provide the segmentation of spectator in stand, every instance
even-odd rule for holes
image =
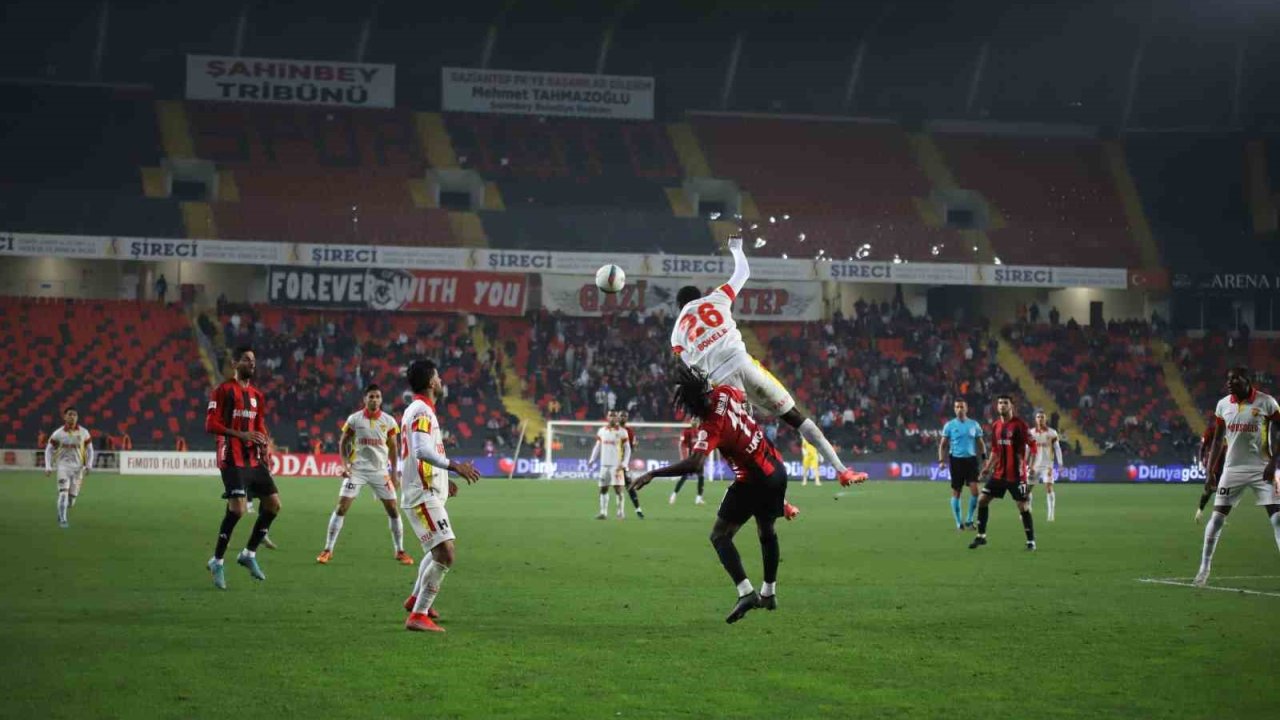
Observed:
[[[163,273],[155,280],[154,287],[155,296],[161,304],[165,304],[168,287],[168,283]]]

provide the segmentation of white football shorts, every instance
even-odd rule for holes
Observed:
[[[1228,506],[1233,507],[1239,503],[1246,488],[1252,488],[1255,498],[1255,504],[1260,506],[1280,503],[1280,499],[1275,491],[1274,483],[1271,478],[1265,478],[1261,468],[1249,470],[1228,470],[1222,474],[1214,503],[1215,507]]]
[[[740,388],[751,403],[762,411],[772,415],[783,415],[795,407],[794,399],[782,383],[769,371],[753,358],[748,357],[747,361],[741,363],[739,367],[719,380],[719,384],[727,384]]]
[[[340,488],[340,497],[356,498],[363,487],[368,486],[378,500],[396,500],[396,493],[388,475],[382,472],[373,472],[354,470],[349,478],[343,478]]]
[[[409,521],[409,525],[419,540],[424,552],[428,552],[442,543],[456,539],[445,505],[437,500],[430,500],[408,508],[404,509]]]
[[[57,487],[59,491],[78,491],[78,486],[83,470],[81,468],[64,467],[60,466],[56,469]]]
[[[619,466],[601,466],[598,477],[598,486],[602,488],[607,487],[620,487],[626,484]]]

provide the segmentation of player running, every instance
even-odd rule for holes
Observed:
[[[678,443],[679,456],[682,460],[687,459],[692,452],[698,435],[699,418],[694,417],[689,426],[683,429]],[[703,496],[705,481],[705,473],[706,463],[698,467],[696,471],[697,483],[697,493],[695,497],[695,505],[701,505],[705,504]],[[682,474],[669,498],[669,504],[675,504],[679,492],[689,477],[690,473]]]
[[[989,514],[989,505],[993,498],[1003,498],[1007,491],[1018,506],[1026,536],[1026,549],[1033,552],[1036,548],[1032,518],[1026,499],[1027,490],[1026,477],[1026,454],[1029,430],[1025,422],[1015,415],[1012,397],[1006,393],[997,397],[997,408],[999,416],[992,428],[993,447],[991,456],[982,471],[983,476],[990,474],[990,479],[982,489],[978,510],[978,534],[968,547],[974,549],[987,544],[986,531]]]
[[[207,563],[215,587],[225,590],[224,556],[235,526],[246,511],[249,494],[259,499],[259,513],[247,544],[236,560],[257,580],[267,579],[256,560],[256,553],[281,509],[278,491],[267,465],[269,439],[265,424],[266,400],[262,392],[251,384],[257,366],[254,351],[248,345],[234,350],[234,376],[217,387],[208,406],[204,429],[217,437],[217,462],[222,477],[226,507],[212,558]]]
[[[414,565],[414,560],[403,548],[403,527],[396,501],[397,449],[398,426],[394,417],[381,411],[382,395],[379,385],[371,384],[364,389],[364,405],[362,410],[350,415],[343,424],[338,450],[343,460],[342,479],[338,503],[329,521],[324,549],[316,559],[317,563],[325,564],[329,562],[348,511],[363,487],[367,486],[381,502],[388,517],[396,561],[406,565]]]
[[[1215,465],[1213,459],[1213,453],[1216,429],[1216,415],[1211,414],[1210,421],[1202,435],[1198,456],[1198,460],[1205,473],[1205,480],[1195,517],[1197,524],[1201,521],[1204,509],[1209,499],[1215,495],[1217,490],[1217,484],[1221,476],[1225,460],[1225,454],[1218,454]]]
[[[598,457],[600,461],[598,478],[599,492],[599,510],[596,519],[606,519],[608,507],[608,491],[612,487],[617,497],[616,517],[621,520],[625,518],[622,492],[626,483],[624,469],[629,461],[631,445],[626,430],[619,425],[619,418],[616,411],[608,411],[607,416],[607,425],[597,430],[597,439],[587,464],[594,465]]]
[[[702,371],[713,385],[730,385],[743,391],[749,401],[762,410],[779,416],[816,447],[825,460],[835,468],[841,486],[864,482],[868,475],[848,468],[841,462],[828,440],[814,422],[799,411],[791,394],[776,378],[748,353],[731,311],[731,305],[749,278],[749,269],[741,237],[731,237],[727,244],[736,264],[730,280],[706,295],[696,286],[684,286],[677,293],[677,305],[680,309],[670,340],[674,353],[688,366]]]
[[[456,463],[445,457],[442,431],[434,406],[443,388],[436,366],[429,360],[416,360],[409,365],[406,375],[414,398],[402,417],[401,438],[402,507],[408,516],[411,526],[425,553],[411,594],[403,605],[410,614],[404,626],[409,631],[445,632],[434,620],[433,604],[438,594],[441,583],[455,561],[455,534],[445,507],[447,498],[456,495],[458,487],[449,477],[449,472],[458,475],[471,484],[479,480],[479,474],[470,462]]]
[[[802,440],[801,486],[807,485],[811,474],[815,485],[816,486],[821,486],[821,482],[819,456],[816,448],[806,440]]]
[[[56,429],[50,436],[46,444],[44,457],[46,477],[51,475],[56,467],[57,473],[57,520],[60,528],[69,528],[69,509],[73,507],[82,488],[84,478],[93,466],[95,455],[90,431],[78,424],[78,411],[73,407],[67,407],[63,413],[64,425]]]
[[[644,519],[644,515],[637,492],[632,485],[629,468],[630,459],[636,457],[636,451],[638,446],[635,431],[627,425],[629,417],[628,410],[617,410],[618,425],[626,432],[629,453],[628,460],[622,464],[622,473],[626,491],[639,519]]]
[[[1280,449],[1276,429],[1280,419],[1280,407],[1272,396],[1258,391],[1252,384],[1249,371],[1241,366],[1227,372],[1227,388],[1230,394],[1219,401],[1215,411],[1215,427],[1210,464],[1215,470],[1219,460],[1223,462],[1213,512],[1206,526],[1201,564],[1192,583],[1203,588],[1209,578],[1212,559],[1223,526],[1232,509],[1240,500],[1246,488],[1252,488],[1257,505],[1264,506],[1272,526],[1276,543],[1280,548],[1280,478],[1276,478],[1276,459]]]
[[[747,411],[745,394],[738,388],[727,385],[712,387],[699,369],[679,365],[674,374],[675,384],[674,404],[683,409],[687,416],[701,418],[701,423],[691,453],[679,462],[641,475],[634,482],[636,489],[644,488],[655,477],[671,477],[693,472],[704,464],[709,453],[717,447],[736,475],[720,506],[710,538],[723,566],[736,585],[738,598],[725,622],[734,623],[755,608],[776,609],[776,585],[780,548],[774,525],[779,516],[794,517],[799,511],[785,501],[787,474],[781,454],[766,437]],[[758,595],[749,580],[733,538],[744,523],[754,516],[762,549],[764,582]]]
[[[980,423],[968,417],[967,400],[958,397],[953,404],[954,417],[943,426],[939,444],[938,457],[939,467],[949,466],[951,493],[951,506],[958,531],[974,527],[974,518],[979,496],[979,457],[986,458],[986,447]],[[971,493],[966,520],[961,520],[960,499],[963,488],[967,485]]]
[[[1051,522],[1055,521],[1056,497],[1054,486],[1057,474],[1063,465],[1061,448],[1057,431],[1047,425],[1047,417],[1043,410],[1038,410],[1034,417],[1034,426],[1029,433],[1031,444],[1028,502],[1028,508],[1032,506],[1032,487],[1037,481],[1045,485],[1047,512],[1047,521]]]

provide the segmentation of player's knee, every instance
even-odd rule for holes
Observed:
[[[455,560],[455,550],[451,541],[440,545],[433,549],[432,554],[435,561],[447,567],[451,567]]]
[[[1269,517],[1275,516],[1280,510],[1280,505],[1274,504],[1270,504],[1265,506],[1266,511]]]
[[[278,496],[273,496],[262,501],[260,510],[263,514],[274,515],[278,515],[280,512],[282,507]]]

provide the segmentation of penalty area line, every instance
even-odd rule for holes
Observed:
[[[1202,587],[1198,587],[1191,582],[1187,582],[1175,579],[1151,578],[1140,578],[1136,581],[1151,584],[1157,584],[1198,589],[1237,593],[1280,598],[1280,593],[1274,592],[1268,592],[1248,589],[1206,585]]]

